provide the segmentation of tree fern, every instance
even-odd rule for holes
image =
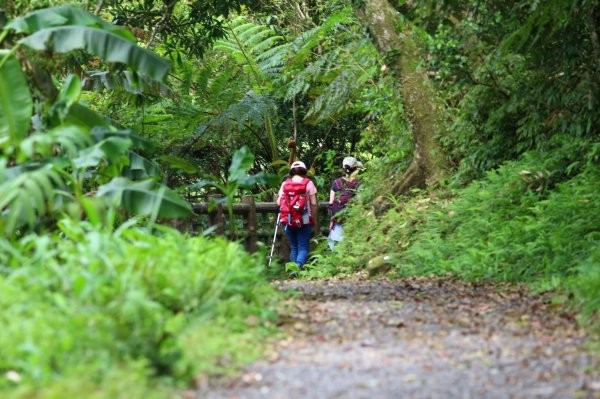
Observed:
[[[267,118],[272,117],[276,114],[277,108],[273,99],[267,95],[259,95],[251,91],[247,93],[240,102],[230,105],[223,113],[219,115],[210,122],[211,126],[227,126],[229,131],[235,128],[242,130],[246,124],[252,127],[263,127]]]
[[[216,41],[215,49],[222,51],[233,56],[239,64],[248,66],[253,72],[258,84],[267,77],[272,76],[279,73],[289,55],[289,44],[284,42],[284,38],[278,35],[269,27],[245,21],[244,17],[238,17],[232,21],[228,39]]]
[[[286,65],[277,84],[286,89],[280,95],[284,100],[289,101],[298,96],[309,95],[313,100],[304,118],[309,122],[317,123],[340,114],[352,106],[355,99],[362,93],[366,85],[378,71],[378,55],[370,40],[366,36],[360,24],[354,17],[350,9],[345,9],[329,17],[320,25],[298,36],[290,46],[293,56]]]

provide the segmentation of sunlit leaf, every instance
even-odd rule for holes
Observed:
[[[17,59],[6,50],[0,50],[0,63],[4,62],[0,68],[0,138],[5,137],[9,137],[13,142],[17,142],[23,139],[27,133],[30,125],[32,110],[32,99],[30,91]]]
[[[252,166],[254,162],[254,156],[248,146],[244,146],[236,151],[233,156],[232,162],[229,168],[229,174],[228,181],[236,181],[241,180],[245,177]]]
[[[120,26],[111,24],[92,14],[80,8],[65,6],[36,10],[7,24],[6,28],[12,29],[19,33],[24,33],[31,34],[39,31],[43,29],[65,26],[83,26],[99,28],[109,31],[133,43],[137,42],[135,36],[128,30]]]

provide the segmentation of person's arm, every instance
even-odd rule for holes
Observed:
[[[334,202],[335,198],[335,191],[331,190],[330,191],[329,203],[331,206]]]
[[[313,218],[313,220],[317,220],[318,214],[318,204],[316,196],[316,194],[311,194],[309,197],[311,209],[311,214]]]
[[[282,184],[278,192],[277,197],[275,202],[276,202],[279,207],[283,191],[283,184]]]

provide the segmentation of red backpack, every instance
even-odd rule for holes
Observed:
[[[311,179],[305,177],[301,182],[295,182],[290,178],[287,179],[283,186],[283,195],[280,201],[280,216],[279,220],[285,227],[299,228],[305,225],[313,224],[308,215],[306,187],[310,180]]]

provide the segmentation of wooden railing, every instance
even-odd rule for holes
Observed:
[[[258,233],[258,221],[257,214],[272,214],[276,215],[279,209],[278,205],[274,202],[255,202],[254,196],[248,195],[241,198],[241,203],[236,203],[232,204],[234,214],[242,216],[244,230],[247,232],[245,242],[246,249],[251,252],[257,251]],[[210,195],[207,202],[193,204],[193,209],[196,214],[204,214],[208,215],[210,224],[215,227],[215,233],[222,235],[226,234],[226,226],[227,210],[225,205],[219,204],[209,211],[209,202],[224,198],[220,195]],[[319,215],[328,210],[328,202],[322,201],[318,203]],[[319,232],[321,231],[319,220],[316,217],[315,222],[314,231]],[[274,227],[275,217],[272,221]]]

